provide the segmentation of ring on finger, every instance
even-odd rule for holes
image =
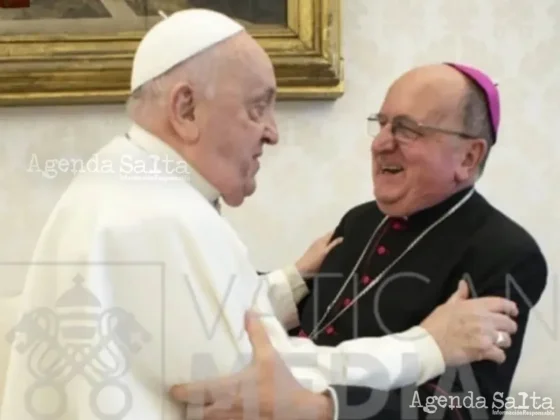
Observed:
[[[499,331],[496,336],[495,344],[499,346],[505,343],[506,341],[506,335],[504,332],[500,331]]]

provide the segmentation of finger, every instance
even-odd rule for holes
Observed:
[[[210,405],[205,407],[202,414],[204,416],[198,419],[209,420],[231,420],[251,418],[259,418],[258,414],[250,417],[251,411],[255,409],[250,404],[245,404],[241,405],[233,403],[226,404],[220,403]],[[248,407],[244,406],[248,405]]]
[[[198,406],[213,403],[216,397],[215,392],[212,392],[212,387],[210,383],[204,381],[190,384],[182,384],[173,386],[170,390],[171,397],[178,402],[186,403]]]
[[[499,297],[484,297],[477,299],[479,304],[483,305],[486,309],[493,312],[506,314],[515,318],[519,313],[518,308],[516,303],[508,299]]]
[[[334,233],[333,229],[325,234],[320,238],[320,241],[328,243],[331,239]]]
[[[331,251],[332,249],[338,245],[343,242],[343,237],[339,237],[330,242],[326,249],[327,253]]]
[[[510,348],[512,344],[512,340],[510,335],[504,332],[500,332],[496,334],[496,339],[499,337],[499,341],[496,340],[496,346],[500,348],[505,349]]]
[[[493,361],[499,364],[501,364],[506,361],[506,356],[505,351],[496,346],[493,346],[482,354],[482,360],[486,360]]]
[[[253,353],[253,361],[256,362],[260,360],[267,359],[269,358],[274,349],[266,329],[257,313],[248,310],[245,317],[245,328],[248,334],[248,337],[252,347]]]
[[[516,322],[511,318],[507,315],[496,313],[489,314],[489,318],[496,330],[505,332],[509,334],[514,334],[517,332],[518,326]]]
[[[233,395],[239,387],[242,379],[242,371],[223,378],[199,381],[186,384],[179,384],[171,387],[170,392],[171,397],[179,402],[195,405],[205,405],[213,403],[218,399],[223,398],[228,395]]]
[[[469,295],[469,290],[467,282],[465,280],[461,280],[458,285],[457,290],[451,296],[448,300],[448,303],[454,303],[459,301],[468,299]]]
[[[233,405],[230,403],[224,403],[220,400],[219,402],[203,406],[187,405],[184,416],[185,419],[194,420],[223,420],[225,419],[232,420],[237,417],[232,412]]]

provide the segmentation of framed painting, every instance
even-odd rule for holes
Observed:
[[[279,99],[334,99],[342,95],[344,87],[343,60],[341,53],[340,0],[12,0],[0,0],[0,106],[103,103],[115,103],[124,102],[129,93],[128,87],[134,51],[144,32],[161,18],[159,11],[166,15],[188,7],[202,7],[220,11],[240,21],[267,51],[274,63],[279,89]]]

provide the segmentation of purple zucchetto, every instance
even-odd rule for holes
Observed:
[[[451,66],[474,82],[481,88],[485,95],[487,105],[493,130],[493,143],[496,143],[497,139],[498,131],[500,120],[500,99],[497,84],[491,78],[481,71],[472,67],[466,65],[454,63],[444,63],[447,65]]]

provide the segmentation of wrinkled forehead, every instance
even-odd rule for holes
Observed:
[[[269,89],[276,90],[276,82],[273,65],[269,57],[259,44],[252,39],[244,39],[235,52],[228,72],[231,82],[244,91],[249,92],[255,90]]]
[[[461,92],[459,88],[444,81],[430,80],[418,80],[411,77],[398,80],[389,88],[382,104],[380,112],[389,116],[406,115],[420,122],[434,122],[449,118],[454,118],[461,98]]]
[[[243,73],[245,76],[248,88],[253,89],[272,89],[276,90],[276,80],[273,66],[267,55],[260,54],[255,56],[250,60],[244,63]]]

